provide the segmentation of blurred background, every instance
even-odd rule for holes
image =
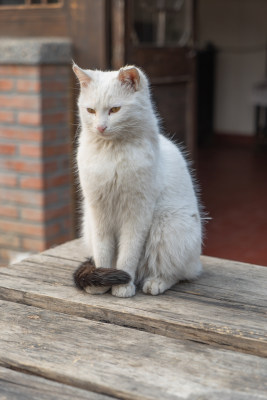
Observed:
[[[0,0],[0,263],[11,262],[28,253],[40,251],[78,236],[79,227],[79,203],[74,175],[77,120],[76,103],[78,88],[71,70],[71,58],[82,68],[117,69],[126,64],[135,64],[143,68],[150,78],[153,98],[162,119],[165,133],[185,146],[192,161],[201,191],[201,200],[210,219],[205,228],[203,254],[267,266],[267,23],[267,0]]]

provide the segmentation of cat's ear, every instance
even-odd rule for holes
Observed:
[[[137,68],[133,67],[129,67],[131,68],[121,68],[119,72],[118,78],[121,83],[126,86],[135,91],[137,91],[139,87],[140,81],[140,76],[138,71]]]
[[[73,64],[73,70],[78,79],[80,83],[82,89],[84,86],[84,88],[88,87],[88,86],[92,79],[88,74],[74,63]]]

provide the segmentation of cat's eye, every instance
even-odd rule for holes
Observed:
[[[95,110],[91,108],[87,108],[87,112],[93,114],[95,114]]]
[[[121,107],[113,107],[109,110],[109,114],[118,112],[119,111]]]

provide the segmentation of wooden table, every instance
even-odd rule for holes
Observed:
[[[123,399],[182,399],[237,400],[267,399],[266,281],[267,268],[202,256],[205,271],[200,279],[192,283],[181,283],[157,298],[139,293],[135,297],[126,299],[115,298],[109,294],[94,296],[78,291],[73,285],[72,274],[85,256],[80,241],[75,240],[30,258],[18,264],[0,270],[0,399],[90,399],[94,400]]]

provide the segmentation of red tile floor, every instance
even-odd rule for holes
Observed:
[[[210,147],[200,148],[198,152],[198,179],[200,183],[202,203],[212,220],[208,221],[205,228],[206,233],[204,241],[203,254],[223,258],[267,266],[267,147],[256,147],[252,145],[244,147],[218,144]]]

